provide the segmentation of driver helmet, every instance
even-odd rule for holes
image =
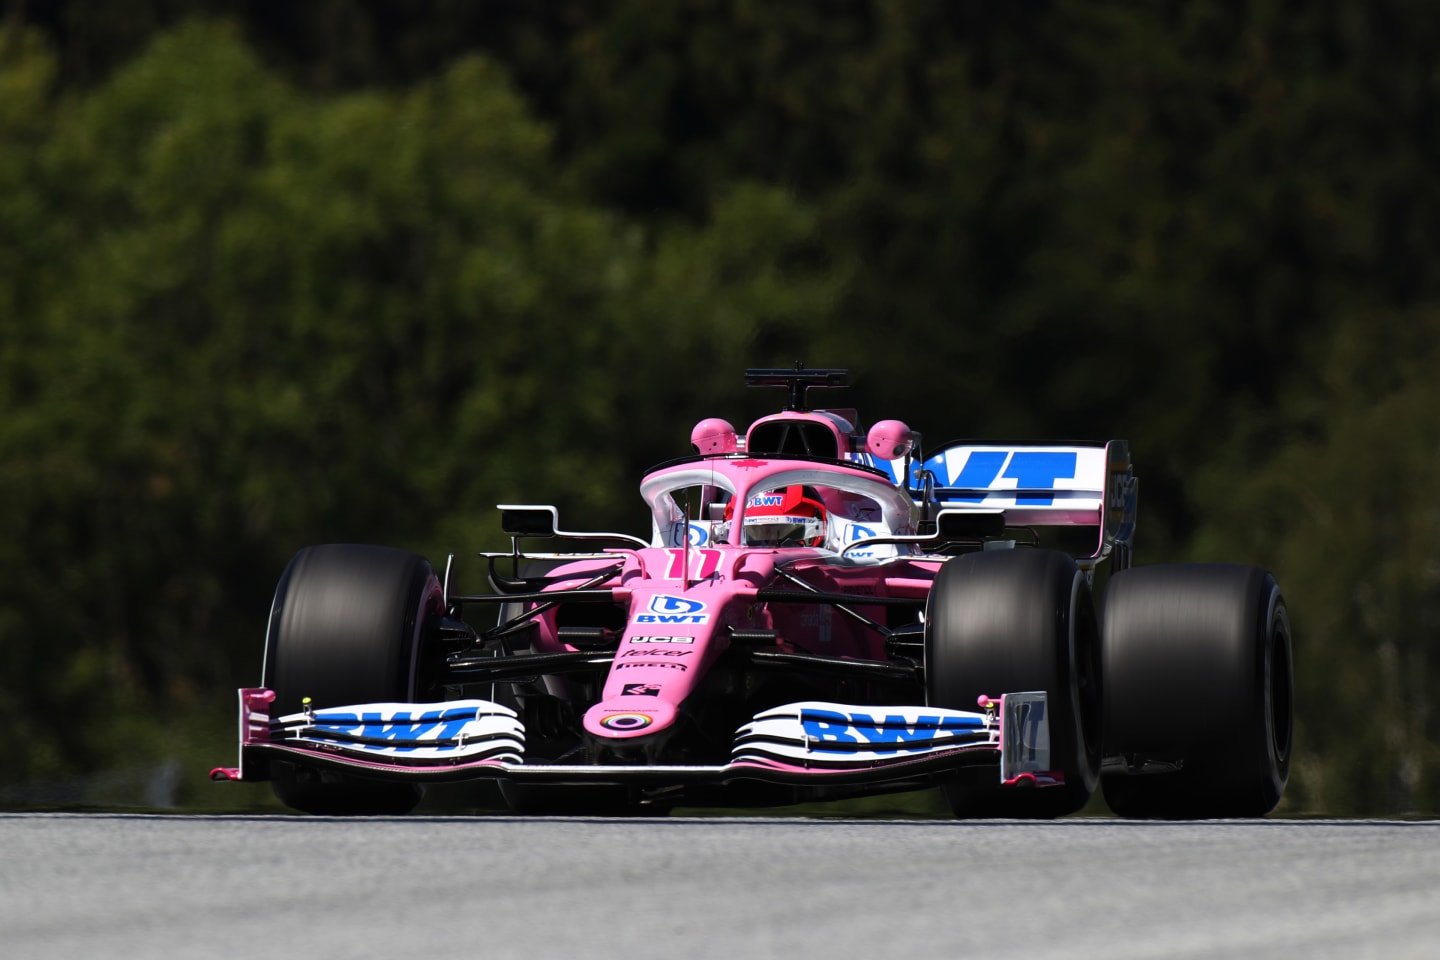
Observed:
[[[820,546],[825,540],[826,512],[817,492],[810,488],[795,485],[780,489],[752,495],[744,510],[743,531],[743,544],[750,546]]]

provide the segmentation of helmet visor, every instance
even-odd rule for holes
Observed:
[[[752,546],[800,546],[817,544],[823,535],[823,524],[818,518],[801,516],[761,516],[746,519],[744,525],[745,544]]]

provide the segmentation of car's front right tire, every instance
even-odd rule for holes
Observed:
[[[416,554],[386,547],[349,544],[331,544],[304,548],[293,557],[277,586],[268,629],[262,684],[275,692],[272,718],[300,712],[307,697],[312,708],[379,702],[415,702],[428,696],[421,690],[422,652],[441,611],[441,589],[427,561]],[[326,815],[394,815],[409,812],[421,800],[422,790],[416,785],[338,776],[279,762],[272,764],[272,787],[279,801],[296,810]]]
[[[1102,710],[1098,630],[1088,582],[1071,557],[1058,551],[1022,548],[964,554],[946,562],[935,578],[927,603],[925,638],[925,671],[928,702],[939,707],[975,711],[981,694],[993,698],[1011,692],[1042,691],[1046,692],[1052,767],[1064,775],[1064,785],[1031,789],[1001,789],[996,773],[988,769],[980,779],[970,774],[942,788],[954,814],[963,817],[1056,817],[1076,812],[1087,804],[1099,776]]]

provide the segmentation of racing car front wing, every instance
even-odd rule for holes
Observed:
[[[807,701],[765,710],[737,731],[730,762],[721,765],[561,764],[524,762],[525,730],[513,710],[497,703],[476,699],[422,704],[381,703],[308,710],[271,720],[272,691],[262,688],[240,689],[240,766],[211,770],[211,779],[219,781],[266,780],[271,760],[379,780],[437,782],[491,779],[554,784],[722,784],[743,780],[793,785],[821,781],[831,784],[869,784],[896,781],[927,782],[964,767],[995,763],[1002,784],[1050,786],[1064,782],[1051,768],[1045,692],[1011,693],[995,699],[981,698],[979,712],[900,706],[863,706]]]

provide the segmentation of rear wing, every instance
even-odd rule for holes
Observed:
[[[1126,567],[1135,527],[1138,484],[1131,465],[1127,440],[1113,440],[1103,443],[1034,444],[962,442],[951,444],[924,459],[919,477],[938,507],[946,510],[963,509],[968,505],[981,512],[1002,511],[1007,526],[1098,526],[1100,534],[1093,562],[1105,558],[1118,548],[1124,555],[1116,558]],[[913,491],[924,498],[924,489]]]

